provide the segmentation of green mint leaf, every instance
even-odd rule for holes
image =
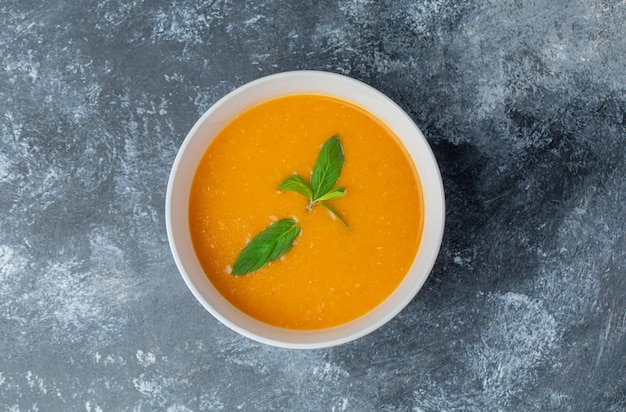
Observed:
[[[324,202],[320,202],[320,204],[328,210],[345,228],[349,230],[349,228],[346,222],[335,210],[325,203]]]
[[[314,202],[314,203],[318,203],[323,201],[335,199],[347,196],[347,194],[345,191],[345,187],[340,187],[331,190],[323,195],[317,198]]]
[[[232,275],[243,275],[258,270],[268,263],[272,261],[280,258],[284,255],[291,249],[296,238],[300,232],[300,228],[294,219],[287,218],[279,220],[273,223],[253,238],[244,248],[240,253],[235,262],[232,271]]]
[[[303,195],[310,201],[312,200],[313,196],[313,192],[311,187],[309,183],[303,178],[297,174],[293,174],[282,182],[278,189],[281,190],[287,190],[296,192]]]
[[[313,200],[316,200],[323,195],[330,191],[337,182],[344,164],[344,158],[343,149],[337,135],[329,138],[322,146],[311,176],[311,186],[313,190]]]

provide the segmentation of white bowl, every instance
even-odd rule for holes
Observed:
[[[416,295],[426,280],[437,258],[443,234],[445,213],[445,205],[443,185],[437,163],[424,136],[408,115],[388,97],[366,84],[345,76],[325,72],[309,71],[296,71],[271,75],[249,83],[228,94],[212,106],[194,125],[181,146],[173,165],[168,184],[166,198],[166,224],[169,243],[178,268],[185,282],[198,301],[217,319],[235,331],[249,338],[267,344],[284,348],[307,349],[327,347],[348,342],[363,336],[379,328],[400,312]],[[225,126],[246,109],[273,98],[296,93],[313,93],[329,95],[352,103],[363,108],[378,118],[394,131],[413,160],[421,182],[424,202],[424,225],[420,245],[413,263],[407,275],[397,288],[385,301],[368,313],[357,319],[339,326],[317,330],[293,330],[280,328],[261,322],[238,310],[221,295],[207,278],[195,254],[191,239],[188,218],[190,188],[197,167],[206,149],[215,137]]]

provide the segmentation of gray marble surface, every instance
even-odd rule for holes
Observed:
[[[381,411],[625,411],[626,405],[626,3],[620,0],[524,1],[512,0],[282,1],[0,0],[0,411],[202,411],[206,410]],[[219,98],[240,85],[265,75],[295,69],[317,69],[350,75],[381,90],[401,105],[424,131],[440,164],[447,195],[447,224],[441,254],[425,287],[405,310],[383,328],[355,342],[325,350],[295,351],[273,348],[244,339],[220,324],[194,300],[178,273],[168,247],[164,222],[165,186],[177,149],[196,119]]]

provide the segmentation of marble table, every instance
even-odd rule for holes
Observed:
[[[548,0],[246,1],[0,0],[0,409],[11,411],[205,411],[209,410],[378,411],[625,411],[626,403],[626,2],[618,0]],[[273,348],[243,338],[218,322],[196,302],[179,275],[169,249],[164,222],[165,188],[176,150],[197,118],[221,97],[242,84],[268,74],[297,69],[323,70],[352,76],[384,92],[404,108],[424,132],[440,164],[447,197],[447,220],[442,250],[428,282],[406,309],[381,329],[355,342],[327,349],[302,351]]]

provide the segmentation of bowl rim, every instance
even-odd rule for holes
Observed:
[[[387,323],[399,313],[412,301],[428,278],[439,254],[445,225],[445,198],[443,182],[436,159],[424,135],[406,112],[385,94],[361,81],[341,74],[312,70],[298,70],[278,73],[262,77],[238,87],[215,102],[196,122],[187,134],[178,151],[170,173],[166,192],[165,215],[168,242],[178,270],[196,300],[220,322],[236,332],[255,341],[278,347],[294,349],[312,349],[329,347],[349,342],[365,336]],[[346,324],[320,330],[295,330],[279,328],[262,322],[244,314],[229,303],[225,305],[206,284],[198,285],[190,275],[190,263],[181,257],[186,252],[180,248],[180,230],[174,220],[183,221],[175,212],[184,209],[175,204],[177,185],[182,169],[189,166],[185,164],[184,159],[195,144],[202,147],[198,142],[199,133],[211,126],[213,135],[200,154],[200,158],[216,134],[239,114],[258,103],[287,95],[306,93],[328,95],[350,102],[364,109],[387,125],[397,136],[413,163],[422,187],[425,215],[420,243],[413,264],[402,282],[386,300],[368,313]],[[414,271],[419,258],[419,276],[410,283],[410,290],[404,291],[396,302],[386,307],[369,322],[357,322],[380,308],[394,296]],[[402,123],[404,129],[411,132],[414,140],[410,140],[411,149],[407,148],[407,141],[397,132],[398,126],[389,124],[382,112],[393,112],[393,118]],[[326,86],[319,90],[319,85],[326,83],[351,90],[368,101],[356,100],[330,92]],[[237,108],[224,118],[216,120],[211,117],[222,111],[228,112],[228,104]],[[272,92],[278,84],[293,90],[289,93]],[[259,91],[272,96],[254,99],[245,97]],[[416,164],[413,151],[418,150],[423,164]],[[422,172],[427,169],[428,181],[424,181]],[[211,283],[203,272],[205,283]],[[426,235],[428,250],[424,247]],[[357,327],[346,327],[356,323]],[[381,109],[371,110],[370,106]],[[425,183],[427,183],[428,197],[426,192]],[[209,302],[207,295],[214,301]],[[185,202],[188,209],[188,198]]]

